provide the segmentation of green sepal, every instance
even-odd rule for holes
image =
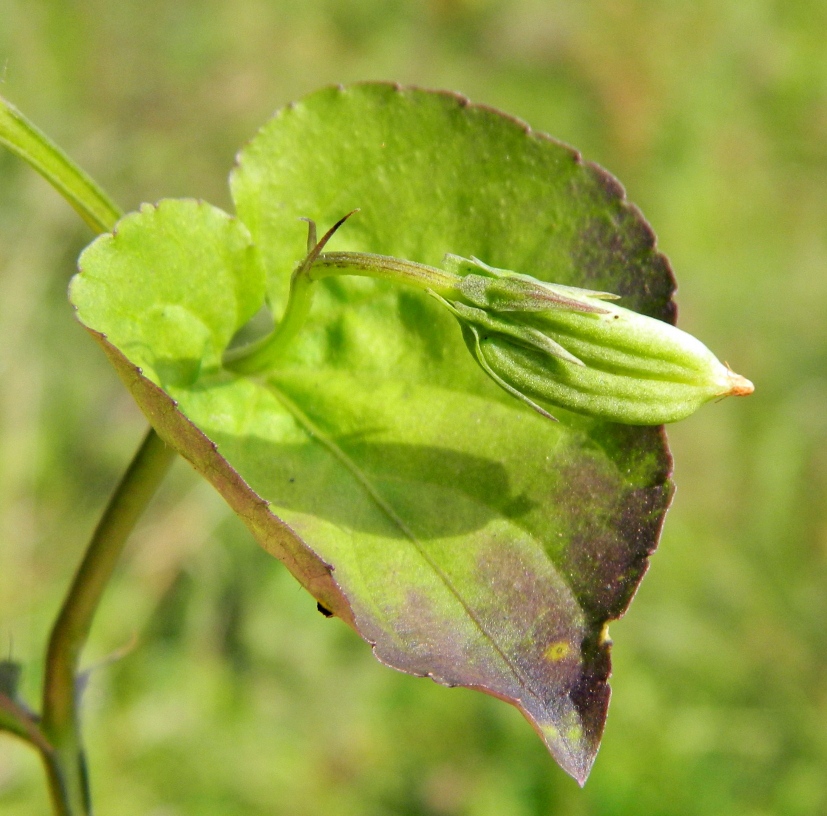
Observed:
[[[459,289],[463,296],[472,304],[481,308],[502,312],[535,312],[558,308],[570,311],[600,313],[605,311],[601,306],[591,303],[590,299],[601,300],[616,299],[616,295],[575,287],[563,286],[539,280],[530,276],[489,266],[476,258],[468,259],[448,253],[443,262],[443,266],[463,279]]]
[[[491,367],[483,354],[479,332],[474,325],[461,322],[462,334],[466,345],[474,358],[486,374],[498,385],[504,390],[544,417],[553,421],[558,421],[555,417],[523,393],[501,378]]]
[[[533,348],[576,365],[583,366],[583,362],[550,337],[536,328],[518,323],[481,309],[458,302],[451,302],[432,292],[430,293],[453,313],[462,326],[473,324],[483,330],[487,336],[491,334],[501,334],[529,348]]]

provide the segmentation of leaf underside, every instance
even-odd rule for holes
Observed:
[[[235,377],[220,368],[221,351],[266,300],[276,318],[284,308],[290,273],[305,251],[306,216],[325,228],[356,207],[361,209],[331,241],[331,249],[381,253],[437,266],[448,251],[559,283],[621,294],[628,307],[672,322],[674,281],[650,229],[614,179],[570,149],[491,109],[476,107],[455,95],[373,84],[323,90],[279,112],[242,152],[231,180],[237,219],[200,202],[168,201],[129,216],[85,251],[70,293],[81,321],[97,338],[157,431],[214,484],[265,547],[283,562],[322,605],[352,625],[387,665],[443,683],[477,688],[517,705],[541,735],[559,764],[582,784],[594,760],[606,716],[610,662],[606,623],[624,613],[645,571],[671,496],[669,454],[662,428],[621,426],[557,411],[560,423],[547,421],[504,393],[478,370],[451,315],[426,295],[373,280],[338,278],[320,282],[308,325],[277,369],[257,378]]]

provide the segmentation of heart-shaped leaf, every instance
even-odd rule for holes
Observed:
[[[284,307],[291,271],[305,253],[304,216],[328,226],[355,207],[362,209],[332,240],[337,249],[381,253],[437,266],[448,251],[550,281],[619,293],[628,307],[671,321],[673,278],[649,228],[615,180],[572,150],[493,110],[471,106],[460,96],[379,85],[324,90],[280,112],[243,151],[231,183],[240,221],[201,203],[169,201],[124,218],[115,235],[100,238],[84,254],[70,293],[82,322],[96,335],[157,431],[217,487],[265,547],[282,560],[323,606],[352,624],[385,664],[444,683],[478,688],[520,707],[563,768],[583,783],[596,754],[608,704],[609,645],[605,624],[625,611],[653,552],[671,494],[670,459],[662,429],[616,425],[561,412],[559,424],[545,420],[497,388],[475,365],[450,314],[426,296],[382,281],[336,278],[320,282],[308,325],[276,369],[256,378],[234,376],[220,367],[221,352],[266,297],[277,320]]]

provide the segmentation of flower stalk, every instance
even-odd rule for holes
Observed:
[[[618,306],[614,294],[549,283],[514,271],[494,268],[477,259],[446,255],[442,269],[392,257],[358,252],[323,253],[324,246],[352,213],[347,214],[317,242],[315,224],[309,220],[307,255],[293,272],[286,313],[273,333],[257,343],[225,353],[224,365],[240,374],[256,374],[274,368],[305,322],[310,311],[314,281],[334,275],[358,275],[387,280],[424,290],[449,310],[459,323],[466,346],[485,373],[501,388],[547,418],[555,419],[545,406],[556,407],[613,422],[638,425],[655,425],[682,420],[708,401],[730,395],[741,396],[753,393],[753,384],[721,363],[702,342],[672,325]]]
[[[339,275],[354,275],[392,281],[449,297],[458,295],[462,281],[459,276],[437,268],[389,256],[352,252],[322,253],[324,247],[344,222],[359,210],[354,210],[343,217],[317,241],[315,221],[307,219],[308,227],[307,254],[292,273],[287,305],[282,319],[272,334],[255,343],[225,352],[223,362],[226,367],[240,374],[256,374],[275,367],[284,353],[306,322],[312,304],[313,292],[312,284],[324,278]]]

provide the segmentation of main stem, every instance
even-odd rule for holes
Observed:
[[[73,813],[84,814],[91,812],[80,735],[77,678],[80,656],[87,639],[96,610],[130,533],[161,482],[176,454],[150,429],[114,493],[95,531],[53,628],[47,653],[41,728],[54,749],[60,767]]]
[[[161,482],[176,455],[151,428],[113,494],[95,531],[53,628],[48,645],[44,686],[42,720],[38,725],[28,712],[14,707],[13,701],[7,701],[5,728],[34,745],[43,757],[55,816],[86,816],[91,810],[87,776],[80,735],[77,679],[80,657],[87,640],[97,608],[130,533]],[[96,233],[110,232],[122,213],[99,186],[54,143],[12,105],[0,96],[0,142],[26,161],[57,189]]]

